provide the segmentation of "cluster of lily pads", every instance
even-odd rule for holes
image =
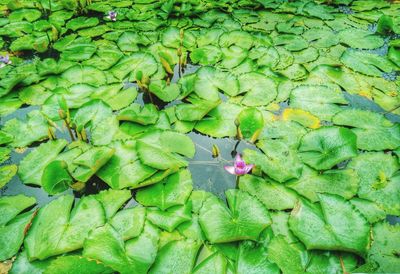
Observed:
[[[17,273],[306,273],[395,272],[400,269],[400,226],[388,222],[387,216],[400,216],[400,125],[393,120],[400,111],[400,4],[379,0],[286,1],[282,0],[190,0],[81,1],[69,0],[1,0],[0,5],[0,63],[0,187],[7,188],[7,183],[16,176],[26,185],[40,187],[55,199],[45,205],[38,207],[34,196],[0,196],[0,272]],[[193,131],[216,138],[233,138],[256,145],[241,152],[247,165],[227,167],[228,171],[239,176],[237,188],[225,191],[226,203],[214,194],[194,188],[188,165],[196,152],[194,142],[187,134]],[[71,189],[82,194],[95,177],[108,185],[109,189],[77,199],[64,191]],[[351,104],[354,98],[369,101],[374,109],[358,108]],[[9,156],[18,153],[25,153],[20,163],[8,163]],[[30,105],[25,118],[12,116]]]

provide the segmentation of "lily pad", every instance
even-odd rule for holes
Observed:
[[[293,89],[290,96],[290,103],[291,107],[295,108],[299,108],[308,111],[321,119],[330,121],[333,116],[341,110],[340,105],[344,105],[348,104],[347,100],[344,97],[340,90],[333,88],[329,86],[315,86],[317,85],[310,86],[302,85]]]
[[[155,227],[148,223],[147,222],[141,235],[126,242],[123,241],[122,235],[109,224],[94,229],[89,235],[84,245],[83,256],[91,259],[95,259],[102,262],[116,271],[124,274],[131,273],[138,273],[147,272],[150,267],[153,263],[157,254],[159,236],[159,232]]]
[[[18,174],[20,178],[25,184],[29,184],[40,185],[42,184],[41,180],[44,168],[58,156],[60,152],[64,149],[67,144],[67,141],[63,139],[57,139],[59,140],[50,141],[42,144],[38,147],[30,152],[20,163]]]
[[[294,189],[298,193],[314,202],[318,201],[318,194],[323,193],[336,194],[341,196],[346,199],[350,199],[357,194],[359,183],[359,178],[357,174],[354,170],[350,169],[329,170],[322,173],[307,167],[305,167],[300,178],[293,182],[288,183],[287,187]]]
[[[392,150],[400,146],[400,125],[392,123],[380,114],[368,111],[355,109],[347,109],[349,110],[344,110],[336,114],[333,118],[333,122],[338,125],[352,127],[352,131],[357,135],[357,148],[364,150],[385,150],[390,149]]]
[[[2,129],[3,134],[12,137],[10,145],[14,147],[24,147],[29,145],[36,141],[47,139],[48,137],[49,126],[46,120],[40,112],[35,109],[27,114],[27,120],[25,121],[15,118],[7,121]]]
[[[248,239],[257,240],[262,230],[266,228],[271,222],[268,212],[261,202],[260,202],[249,194],[240,190],[228,190],[226,193],[229,209],[217,197],[213,196],[205,200],[200,212],[199,222],[206,237],[211,243],[220,243],[236,241]]]
[[[166,178],[162,181],[154,185],[138,191],[135,198],[140,203],[145,206],[156,206],[162,210],[166,210],[168,208],[172,206],[179,205],[184,205],[189,197],[191,192],[193,188],[192,184],[191,175],[188,170],[184,169]]]
[[[276,210],[281,210],[292,209],[297,201],[298,197],[297,193],[289,189],[284,185],[269,180],[265,180],[259,177],[248,175],[244,175],[246,176],[241,177],[239,183],[239,189],[243,190],[256,197],[264,204],[266,208]]]
[[[17,168],[18,169],[16,165],[3,165],[5,166],[0,166],[0,188],[4,187],[14,176],[17,172]]]
[[[10,258],[16,254],[22,245],[26,231],[34,215],[33,211],[31,211],[20,214],[21,212],[35,204],[36,200],[35,198],[22,195],[15,196],[6,196],[0,197],[0,208],[2,213],[0,217],[0,243],[2,247],[0,251],[0,260],[4,261]]]
[[[374,153],[367,153],[361,154],[355,158],[349,163],[349,167],[356,170],[360,179],[360,187],[358,191],[358,197],[373,201],[383,208],[388,214],[400,215],[400,207],[397,201],[398,194],[400,190],[399,183],[400,178],[396,172],[399,170],[399,164],[393,156],[379,152]]]
[[[116,189],[121,189],[127,187],[137,188],[143,185],[139,184],[154,174],[155,174],[156,170],[146,165],[142,164],[138,157],[136,149],[136,141],[127,141],[123,142],[116,142],[109,145],[115,149],[115,153],[111,158],[96,174],[99,177],[113,188]]]
[[[329,194],[319,194],[320,204],[312,204],[305,200],[301,200],[292,212],[289,221],[290,229],[305,245],[309,249],[332,250],[340,250],[353,252],[362,255],[366,253],[369,243],[369,224],[363,215],[354,209],[351,204],[339,196]]]
[[[358,155],[356,144],[357,136],[350,130],[345,128],[333,127],[323,127],[317,130],[312,131],[303,136],[299,150],[299,155],[303,162],[318,170],[324,170],[332,168],[336,164],[354,157]]]
[[[183,159],[180,155],[192,158],[195,152],[195,148],[191,139],[183,134],[171,131],[165,131],[153,130],[142,136],[137,142],[136,147],[139,158],[143,164],[147,165],[154,168],[163,170],[170,169],[176,169],[182,167],[187,166],[187,161]]]

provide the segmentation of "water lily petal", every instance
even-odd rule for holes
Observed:
[[[247,166],[246,164],[245,170],[245,174],[249,173],[254,166],[254,164],[248,164]]]
[[[224,166],[224,168],[227,172],[231,174],[236,175],[235,168],[234,166]]]

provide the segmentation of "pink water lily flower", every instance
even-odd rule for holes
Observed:
[[[244,160],[243,161],[240,155],[241,154],[237,154],[234,161],[234,165],[232,166],[224,166],[225,170],[231,174],[238,176],[240,176],[249,173],[254,166],[253,164],[246,164]]]
[[[113,11],[109,11],[108,14],[109,15],[105,18],[107,18],[112,21],[116,21],[117,19],[117,12]]]

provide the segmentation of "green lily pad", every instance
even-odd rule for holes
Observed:
[[[41,179],[41,184],[44,190],[51,195],[57,194],[62,192],[68,189],[70,185],[74,182],[71,176],[67,170],[68,165],[63,161],[53,161],[44,168]]]
[[[93,260],[90,260],[78,255],[69,255],[67,256],[62,256],[58,257],[54,260],[51,261],[49,265],[45,269],[44,274],[58,273],[63,274],[73,273],[90,274],[110,274],[114,272],[109,268],[103,264]]]
[[[33,150],[20,162],[18,174],[23,183],[27,184],[42,185],[41,177],[42,178],[43,171],[48,164],[54,160],[65,147],[67,145],[67,141],[63,139],[57,139],[59,140],[49,141],[40,145],[40,146]]]
[[[190,58],[193,63],[198,64],[205,66],[209,65],[213,65],[220,61],[222,57],[222,53],[220,49],[218,47],[211,45],[207,45],[202,47],[194,49],[190,54]]]
[[[10,155],[12,150],[10,148],[4,147],[0,147],[0,164],[4,162],[10,158]]]
[[[85,242],[83,252],[84,257],[97,260],[101,262],[122,274],[135,273],[146,273],[156,258],[158,246],[159,232],[154,226],[146,222],[143,232],[137,237],[125,242],[123,240],[122,235],[109,224],[97,228],[92,231]]]
[[[305,39],[300,36],[295,35],[291,34],[280,34],[273,38],[275,46],[283,46],[286,50],[293,51],[299,51],[304,49],[308,47],[308,43]]]
[[[118,115],[118,120],[134,122],[143,125],[155,124],[159,118],[159,114],[155,105],[151,104],[146,104],[142,106],[140,104],[134,103],[133,104],[121,110]]]
[[[239,79],[240,87],[240,93],[245,93],[243,98],[241,102],[245,105],[250,106],[263,106],[267,105],[275,99],[277,95],[277,88],[275,82],[272,80],[259,73],[252,72],[246,74],[240,75]]]
[[[268,246],[267,255],[268,260],[274,263],[285,273],[303,273],[308,260],[308,256],[307,252],[302,244],[298,242],[296,243],[289,243],[283,236],[277,236],[279,237],[274,237]]]
[[[339,32],[338,37],[341,43],[343,43],[351,47],[351,48],[364,49],[373,49],[378,48],[384,45],[384,40],[382,37],[375,35],[371,32],[364,30],[352,28],[348,28],[343,30]]]
[[[62,75],[63,78],[71,83],[76,84],[86,84],[98,87],[105,84],[106,80],[104,72],[94,67],[88,66],[77,65],[72,67],[65,71]]]
[[[400,190],[399,183],[400,178],[397,172],[399,168],[399,165],[395,157],[381,152],[374,153],[365,153],[358,156],[351,161],[348,166],[356,170],[360,179],[360,187],[358,191],[358,197],[373,201],[385,210],[389,214],[400,215],[400,207],[397,201]]]
[[[45,140],[48,136],[49,126],[46,120],[40,112],[36,110],[33,110],[26,115],[27,120],[25,121],[15,118],[7,121],[4,125],[2,129],[3,134],[14,137],[13,138],[10,145],[14,147],[23,147],[27,146],[36,141]]]
[[[186,48],[190,48],[194,47],[196,40],[196,39],[192,33],[183,29],[179,29],[176,27],[171,27],[167,29],[162,33],[161,37],[161,41],[164,46],[174,48],[179,48],[181,45]]]
[[[228,72],[224,72],[211,67],[201,67],[196,73],[196,79],[194,83],[194,91],[200,98],[213,101],[219,101],[219,96],[218,91],[220,90],[226,93],[231,96],[235,96],[239,91],[239,83],[235,76]]]
[[[38,259],[42,260],[51,256],[60,254],[82,248],[84,240],[88,236],[90,229],[105,224],[105,213],[102,204],[93,197],[89,196],[81,199],[74,209],[72,215],[71,212],[73,201],[73,196],[63,196],[51,202],[44,207],[40,209],[32,224],[28,234],[25,239],[25,247],[28,253],[28,257],[32,260]]]
[[[61,58],[65,60],[72,61],[81,61],[88,60],[93,56],[97,49],[97,46],[89,40],[85,39],[79,39],[79,38],[62,48]]]
[[[226,273],[227,269],[227,259],[221,253],[217,252],[215,252],[204,260],[194,268],[192,273],[200,274],[201,273],[205,273],[203,274],[210,273]]]
[[[240,112],[242,108],[236,104],[226,103],[225,102],[220,104],[206,115],[205,117],[196,124],[195,129],[201,133],[209,135],[213,137],[232,137],[236,136],[237,131],[235,123],[235,119]]]
[[[338,44],[339,43],[339,39],[337,35],[331,30],[328,28],[312,28],[303,33],[303,38],[304,38],[313,46],[317,48],[328,48]]]
[[[236,45],[244,49],[249,49],[252,47],[253,43],[253,39],[252,35],[247,32],[243,31],[235,30],[227,33],[223,33],[219,38],[219,46],[223,48],[224,47],[226,48],[232,46],[232,45]]]
[[[142,136],[137,142],[136,147],[139,158],[143,164],[147,165],[154,168],[163,170],[170,169],[176,169],[182,167],[187,166],[187,161],[183,159],[180,155],[190,158],[194,157],[195,149],[194,144],[190,138],[180,133],[171,131],[165,131],[153,130]]]
[[[152,186],[139,190],[136,194],[136,200],[140,203],[145,206],[156,206],[162,210],[165,210],[170,207],[177,205],[184,205],[189,197],[191,192],[193,188],[192,184],[191,175],[188,170],[184,169],[166,178],[162,181]]]
[[[322,173],[307,167],[304,167],[301,177],[295,181],[287,184],[287,187],[294,189],[298,193],[314,202],[318,201],[318,193],[324,193],[339,195],[346,199],[350,199],[357,194],[359,183],[359,178],[356,172],[351,169],[329,170]]]
[[[264,230],[271,222],[268,212],[261,202],[246,192],[239,190],[228,190],[226,193],[229,209],[217,197],[212,196],[205,200],[200,212],[200,216],[199,221],[202,229],[207,239],[212,243],[219,243],[230,242],[248,239],[257,240],[262,230]]]
[[[167,84],[165,80],[158,80],[160,81],[155,81],[150,83],[149,88],[150,92],[154,94],[160,99],[165,102],[170,102],[176,99],[180,94],[180,90],[179,85],[175,83],[171,83]]]
[[[244,241],[240,243],[238,255],[237,268],[238,273],[261,273],[265,272],[273,274],[277,274],[280,273],[278,266],[267,259],[267,248],[250,241]]]
[[[354,157],[358,155],[356,144],[357,137],[352,131],[346,128],[336,127],[324,127],[310,132],[303,136],[299,150],[300,154],[299,155],[303,162],[318,170],[324,170],[332,168],[336,164]]]
[[[141,80],[138,78],[138,74],[142,74],[144,76],[149,77],[156,73],[158,68],[157,63],[153,56],[151,54],[147,53],[138,52],[133,54],[129,56],[124,57],[116,64],[109,70],[118,80],[122,80],[126,78],[130,73],[133,80]]]
[[[136,149],[136,141],[126,141],[124,142],[116,142],[109,145],[115,149],[115,153],[111,158],[104,166],[100,168],[96,174],[98,176],[105,182],[115,189],[120,189],[128,187],[134,188],[141,187],[141,182],[142,182],[157,172],[155,169],[141,163],[138,157]]]
[[[118,129],[119,124],[116,116],[114,116],[111,107],[100,100],[95,99],[88,102],[81,106],[73,118],[73,122],[76,126],[76,129],[80,132],[86,128],[90,130],[91,140],[94,145],[106,145],[110,143]]]
[[[158,253],[155,261],[149,272],[150,273],[169,273],[173,272],[184,273],[191,273],[192,268],[193,268],[198,250],[200,248],[200,244],[194,241],[190,240],[183,240],[179,241],[172,241],[162,247]]]
[[[285,185],[274,182],[273,181],[265,180],[259,177],[248,175],[240,177],[239,185],[239,189],[243,190],[256,197],[264,204],[267,209],[281,210],[292,209],[297,201],[298,197],[297,193],[287,188]]]
[[[345,126],[352,127],[352,131],[357,135],[357,148],[364,150],[380,150],[395,149],[400,146],[400,125],[396,124],[393,124],[382,115],[380,114],[364,110],[354,109],[348,109],[340,112],[335,115],[332,120],[335,124]]]
[[[258,167],[271,178],[282,183],[290,179],[299,178],[302,171],[303,165],[295,150],[291,148],[284,142],[279,140],[260,140],[257,145],[264,153],[264,154],[257,151],[248,149],[244,150],[244,158],[246,162],[254,164]]]
[[[264,121],[262,113],[257,109],[255,108],[247,108],[243,110],[242,110],[238,116],[237,120],[239,124],[239,128],[241,133],[245,139],[250,139],[254,141],[257,137],[257,136],[261,131],[264,126]]]
[[[373,232],[374,240],[372,243],[370,251],[368,253],[367,262],[373,262],[378,264],[378,268],[374,271],[387,273],[392,272],[396,272],[400,264],[400,259],[396,255],[399,251],[399,240],[400,230],[398,225],[391,225],[385,222],[381,222],[376,224],[373,228]]]
[[[361,212],[368,221],[372,224],[385,219],[386,215],[385,211],[381,208],[375,203],[368,200],[358,198],[354,198],[350,200],[350,203]]]
[[[0,188],[4,187],[15,175],[17,173],[17,169],[18,169],[16,165],[3,165],[5,166],[0,166]]]
[[[366,253],[369,243],[369,224],[362,214],[356,211],[351,204],[339,196],[328,194],[319,194],[320,204],[312,204],[305,200],[300,200],[292,212],[289,221],[290,229],[305,245],[309,249],[334,250],[350,251],[362,255]]]
[[[375,76],[380,77],[385,72],[391,72],[399,69],[398,67],[386,58],[375,54],[365,52],[351,51],[345,51],[341,57],[340,56],[340,61],[345,65],[355,71],[370,76]]]
[[[186,99],[191,104],[180,104],[176,105],[175,110],[176,117],[180,120],[185,121],[199,121],[213,109],[219,105],[222,101],[213,101],[202,99],[196,96],[191,96]]]
[[[328,86],[319,86],[315,85],[309,86],[305,85],[301,85],[291,90],[290,101],[290,106],[294,108],[299,108],[310,112],[315,115],[321,119],[330,121],[335,114],[341,111],[340,105],[344,105],[348,104],[347,100],[344,97],[340,89],[335,89]]]
[[[166,231],[171,232],[175,229],[181,224],[191,220],[191,203],[188,203],[182,206],[174,206],[164,211],[153,207],[147,208],[147,219],[152,223],[157,226]]]
[[[22,245],[27,229],[33,217],[33,211],[31,211],[19,214],[24,210],[35,204],[36,200],[35,198],[22,195],[15,196],[8,196],[0,197],[0,208],[2,213],[0,217],[0,243],[2,247],[0,251],[0,260],[4,261],[10,258],[16,254]]]

